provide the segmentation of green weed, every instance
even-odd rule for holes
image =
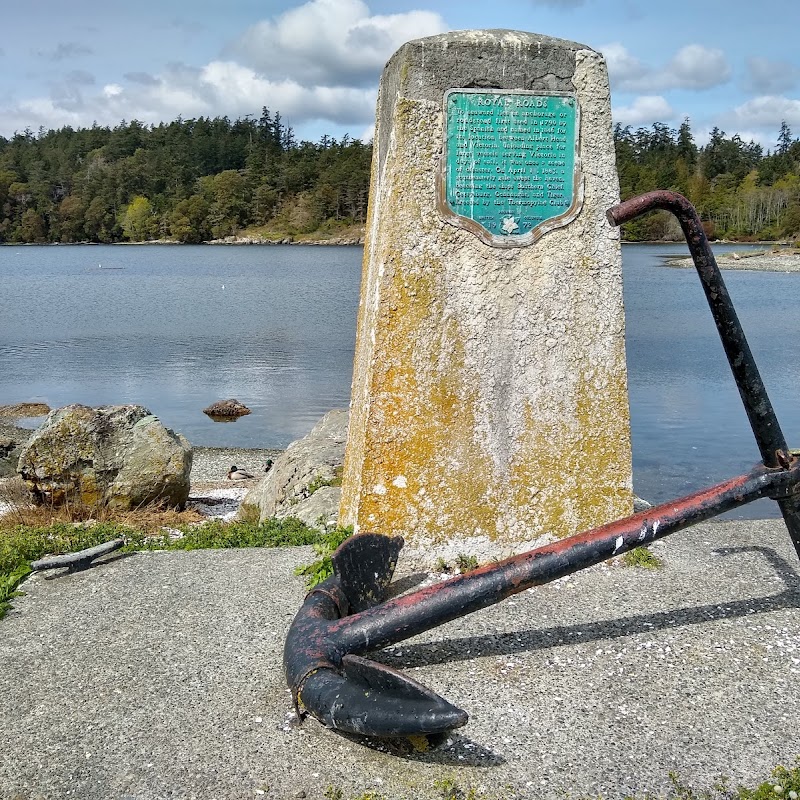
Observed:
[[[332,553],[353,533],[352,527],[343,528],[339,527],[319,535],[322,539],[314,544],[314,551],[320,558],[308,565],[296,569],[294,574],[306,576],[306,587],[310,589],[317,585],[334,573],[331,558]]]
[[[479,566],[476,556],[459,553],[455,558],[455,562],[456,566],[461,573],[468,572],[475,569]]]
[[[646,547],[642,546],[626,552],[622,555],[623,565],[631,567],[641,567],[652,570],[661,568],[664,564],[662,560],[656,556]]]
[[[334,476],[331,478],[326,478],[320,475],[315,476],[308,485],[306,490],[308,498],[315,493],[318,489],[330,486],[337,487],[342,486],[343,466],[337,466],[334,471]]]
[[[239,520],[228,522],[214,520],[195,527],[181,529],[182,538],[172,539],[168,533],[146,539],[141,549],[158,550],[164,549],[179,550],[300,546],[318,543],[322,535],[318,530],[309,527],[295,517],[280,519],[272,518],[261,523]]]
[[[25,593],[17,590],[17,588],[22,581],[30,574],[31,570],[29,564],[22,564],[13,571],[6,573],[0,573],[0,619],[2,619],[6,612],[11,606],[10,600]]]

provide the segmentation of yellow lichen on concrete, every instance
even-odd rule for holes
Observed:
[[[515,491],[511,506],[521,509],[528,508],[527,524],[535,526],[537,532],[561,537],[592,528],[632,512],[630,470],[629,421],[624,371],[614,384],[600,387],[585,378],[578,382],[574,414],[565,415],[559,420],[542,425],[541,416],[533,407],[527,405],[525,429],[511,473],[509,484]]]

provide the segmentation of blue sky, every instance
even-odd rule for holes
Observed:
[[[796,0],[660,2],[633,0],[511,0],[505,3],[386,0],[311,0],[307,2],[254,2],[250,0],[138,0],[134,4],[103,0],[0,0],[0,136],[26,129],[117,124],[122,118],[151,123],[183,117],[260,115],[262,105],[280,111],[300,139],[316,140],[323,134],[370,138],[377,84],[383,64],[404,40],[451,30],[473,28],[512,28],[574,40],[604,52],[610,67],[614,120],[637,127],[662,122],[676,128],[688,116],[697,142],[703,144],[712,126],[774,148],[782,119],[800,137],[800,15]]]

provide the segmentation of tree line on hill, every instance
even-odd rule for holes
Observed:
[[[0,243],[111,242],[167,239],[193,244],[249,231],[275,238],[330,234],[365,222],[372,146],[355,139],[322,137],[319,142],[296,141],[292,128],[284,123],[280,114],[264,108],[259,118],[199,118],[147,126],[135,120],[110,127],[27,131],[0,140]],[[635,130],[616,125],[614,135],[622,199],[658,188],[680,191],[697,207],[710,236],[740,239],[778,239],[800,235],[800,142],[783,122],[775,148],[765,154],[760,146],[714,128],[705,147],[695,145],[688,119],[676,131],[661,123]],[[673,218],[664,211],[625,225],[624,236],[632,241],[682,238]]]
[[[658,188],[678,191],[689,199],[698,211],[709,238],[726,238],[744,241],[795,238],[800,235],[800,139],[794,139],[786,122],[782,123],[774,150],[764,151],[759,144],[743,141],[737,134],[729,137],[715,126],[706,146],[696,147],[688,119],[676,131],[661,123],[635,130],[618,125],[613,129],[621,194],[624,199]],[[629,241],[683,239],[676,219],[666,211],[637,219],[626,226],[625,235]]]
[[[265,226],[288,235],[329,230],[365,221],[372,146],[345,136],[340,141],[324,136],[318,143],[296,142],[292,128],[284,124],[280,114],[264,109],[259,119],[200,118],[146,126],[135,120],[111,128],[98,126],[20,133],[8,140],[0,138],[0,242],[110,242],[172,239],[190,244],[233,235],[247,228]]]

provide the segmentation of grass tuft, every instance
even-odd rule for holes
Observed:
[[[343,466],[337,466],[334,471],[333,478],[326,478],[321,475],[317,475],[311,480],[306,488],[306,492],[305,496],[309,497],[315,493],[318,489],[325,487],[339,487],[342,485],[343,471]]]
[[[622,555],[622,561],[625,566],[632,567],[640,567],[652,570],[664,567],[664,562],[656,556],[645,546],[642,546],[626,552]]]
[[[455,565],[462,574],[478,568],[479,564],[477,559],[474,555],[470,555],[462,553],[458,553],[455,558]]]
[[[317,585],[333,574],[333,567],[331,557],[335,550],[349,537],[354,533],[352,527],[337,527],[332,530],[321,535],[322,539],[314,545],[314,551],[320,558],[308,565],[296,569],[294,574],[306,576],[306,587],[310,589]]]

